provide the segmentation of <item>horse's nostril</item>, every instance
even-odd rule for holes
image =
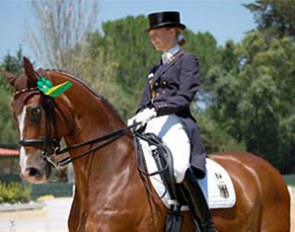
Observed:
[[[40,172],[35,168],[27,168],[26,171],[27,171],[29,176],[36,176],[40,174]]]

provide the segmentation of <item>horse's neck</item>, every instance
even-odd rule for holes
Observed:
[[[81,192],[79,192],[85,196],[90,194],[90,187],[91,189],[91,194],[101,194],[101,188],[108,188],[111,183],[116,183],[118,180],[118,175],[124,176],[124,180],[128,180],[136,172],[135,157],[132,139],[126,135],[121,138],[90,154],[73,162],[76,179],[77,188],[80,188]],[[65,136],[65,140],[68,146],[87,141],[94,138],[104,136],[124,127],[124,123],[107,103],[103,100],[93,99],[90,95],[86,101],[71,103],[73,107],[74,117],[73,128],[75,128],[75,132]],[[71,156],[74,157],[98,145],[96,143],[92,145],[88,145],[71,152]]]

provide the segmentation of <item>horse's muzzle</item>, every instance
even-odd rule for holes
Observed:
[[[50,174],[51,170],[50,166],[46,165],[43,167],[45,168],[39,169],[35,167],[27,167],[24,172],[21,173],[21,177],[25,180],[30,183],[42,183],[47,182],[47,180]]]

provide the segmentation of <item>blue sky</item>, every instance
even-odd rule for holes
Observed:
[[[100,0],[100,11],[99,20],[97,24],[98,29],[103,21],[113,20],[125,17],[129,15],[137,16],[142,14],[146,15],[153,12],[175,10],[180,12],[181,16],[181,21],[191,30],[195,32],[210,32],[216,39],[219,45],[223,45],[229,39],[238,42],[244,37],[246,32],[256,27],[253,16],[242,4],[254,2],[254,0],[164,0]],[[31,14],[30,0],[0,0],[0,28],[1,32],[0,41],[0,61],[8,52],[14,56],[21,43],[25,55],[33,58],[34,56],[32,52],[25,42],[26,28],[26,24],[35,22]]]

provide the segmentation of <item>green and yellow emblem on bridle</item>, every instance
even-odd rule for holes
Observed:
[[[38,80],[37,84],[37,88],[44,94],[54,98],[60,95],[67,90],[72,86],[72,83],[69,81],[67,81],[63,83],[56,86],[53,86],[52,82],[44,77],[40,77]]]

